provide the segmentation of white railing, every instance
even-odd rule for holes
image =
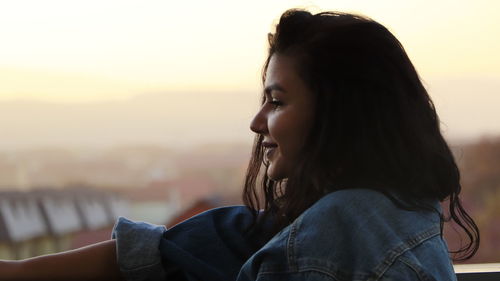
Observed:
[[[485,263],[483,264],[460,264],[454,265],[455,273],[456,271],[458,281],[500,281],[500,263]]]
[[[500,274],[500,263],[485,263],[481,264],[458,264],[454,265],[455,272],[458,273],[472,273],[493,272],[499,272]]]

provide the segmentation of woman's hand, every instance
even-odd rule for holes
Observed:
[[[81,248],[65,252],[36,257],[18,261],[0,261],[0,280],[54,280],[124,280],[119,269],[116,258],[116,245],[115,240],[109,240]]]

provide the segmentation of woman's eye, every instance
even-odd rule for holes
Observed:
[[[276,108],[284,104],[280,101],[275,99],[273,99],[268,102],[271,104]]]

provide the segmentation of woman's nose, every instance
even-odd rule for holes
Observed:
[[[260,134],[266,134],[267,132],[267,122],[266,117],[263,111],[261,109],[254,117],[250,124],[250,129],[254,132]]]

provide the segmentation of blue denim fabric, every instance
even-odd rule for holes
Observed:
[[[256,280],[260,281],[297,280],[456,280],[448,254],[446,244],[440,236],[439,216],[436,212],[410,211],[402,210],[384,195],[378,192],[364,189],[349,189],[328,194],[303,213],[290,225],[266,242],[262,233],[244,234],[253,217],[246,207],[230,207],[215,209],[194,217],[161,234],[147,235],[148,240],[137,239],[135,248],[149,248],[153,245],[159,245],[160,258],[156,253],[149,258],[143,255],[139,257],[127,256],[132,259],[162,261],[164,271],[153,276],[147,273],[140,279],[129,280],[154,280],[158,276],[167,280],[235,280],[239,281]],[[145,227],[142,231],[152,234],[152,227]],[[439,210],[439,202],[433,202],[435,207]],[[115,230],[119,232],[120,221]],[[120,246],[120,235],[116,235]],[[122,258],[119,251],[119,263]]]
[[[162,265],[159,247],[160,240],[163,234],[167,229],[163,226],[159,226],[143,222],[133,222],[121,216],[117,221],[113,229],[112,235],[112,239],[116,239],[117,257],[118,264],[123,275],[128,280],[165,280],[165,272]],[[148,276],[148,279],[143,278]]]
[[[289,226],[276,235],[244,264],[237,281],[256,280],[262,281],[271,280],[338,280],[456,280],[446,244],[440,235],[440,224],[439,215],[434,212],[406,211],[399,208],[386,196],[376,191],[361,189],[349,189],[328,194],[303,213]],[[436,209],[440,210],[438,201],[432,203]]]
[[[157,226],[145,223],[135,223],[124,218],[119,218],[113,230],[112,238],[116,239],[118,263],[125,278],[130,281],[153,280],[212,280],[216,281],[235,280],[238,273],[244,262],[266,242],[258,232],[248,233],[246,231],[253,221],[252,214],[246,206],[233,206],[214,209],[193,217],[166,231],[163,226]]]

